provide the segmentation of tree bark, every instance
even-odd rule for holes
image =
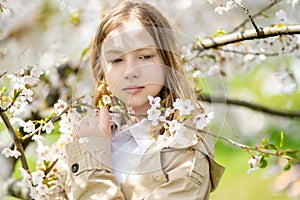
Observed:
[[[222,35],[214,38],[210,38],[197,41],[196,44],[195,50],[201,52],[207,49],[215,48],[226,45],[248,40],[261,39],[277,36],[283,35],[287,35],[300,34],[300,25],[286,25],[278,24],[280,25],[268,26],[270,27],[259,28],[259,31],[255,30],[257,29],[252,29],[241,32],[234,33]]]

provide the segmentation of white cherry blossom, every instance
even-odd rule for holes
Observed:
[[[38,155],[38,159],[40,160],[47,161],[52,161],[53,159],[53,154],[52,156],[50,147],[41,142],[38,142],[38,144],[36,150]]]
[[[45,140],[45,138],[43,136],[39,135],[35,135],[31,138],[33,141],[40,142],[44,142]]]
[[[12,150],[9,148],[4,148],[2,151],[2,153],[6,158],[11,157],[15,157],[17,159],[20,155],[21,157],[21,153],[17,150]]]
[[[68,104],[64,101],[61,99],[60,98],[56,104],[54,104],[54,106],[55,112],[59,114],[61,113],[67,108]]]
[[[260,169],[259,167],[261,159],[262,159],[262,156],[260,155],[256,156],[253,156],[249,159],[248,164],[250,164],[250,167],[248,171],[246,172],[249,174],[254,171]]]
[[[34,78],[36,81],[37,82],[34,82],[35,85],[38,81],[39,83],[40,75],[41,75],[45,73],[42,69],[35,67],[31,69],[30,73],[30,77]]]
[[[281,9],[282,10],[277,11],[276,14],[277,19],[280,24],[287,24],[289,20],[285,11]]]
[[[108,105],[112,103],[111,100],[111,99],[108,95],[104,95],[102,98],[102,100],[104,104],[104,105]]]
[[[48,188],[45,184],[41,183],[39,183],[36,187],[36,189],[38,193],[40,196],[41,197],[47,199],[48,199],[47,196],[48,192],[49,194],[49,190]]]
[[[13,115],[15,117],[23,118],[27,116],[29,114],[30,110],[29,108],[28,110],[28,103],[27,101],[23,102],[19,101],[15,101],[13,105],[11,106],[9,110]]]
[[[213,112],[211,112],[207,114],[200,114],[194,117],[193,123],[195,124],[197,129],[201,130],[206,127],[215,116]]]
[[[217,6],[214,11],[219,14],[221,15],[222,14],[227,11],[227,8],[221,5],[222,6]]]
[[[67,116],[66,118],[66,114],[64,114],[62,118],[59,122],[59,130],[61,133],[70,134],[72,133],[73,128],[75,124],[71,122],[71,121]]]
[[[40,197],[37,191],[36,187],[31,187],[30,190],[30,196],[34,199],[40,199]]]
[[[174,133],[178,132],[183,128],[183,124],[177,121],[177,120],[173,120],[168,122],[169,128],[170,133]]]
[[[42,128],[42,131],[46,131],[47,134],[51,133],[54,128],[54,126],[52,122],[50,121],[46,123],[45,123]]]
[[[9,120],[12,125],[16,125],[15,124],[19,126],[22,126],[23,127],[25,123],[22,119],[15,117],[11,118],[9,119],[11,120]]]
[[[158,121],[161,114],[161,111],[159,109],[155,109],[157,108],[153,106],[151,108],[147,110],[147,116],[148,120],[152,121],[152,126],[154,126],[158,125]]]
[[[26,122],[25,123],[23,127],[24,132],[29,133],[31,133],[35,131],[35,127],[34,123],[30,120]]]
[[[26,88],[22,89],[22,91],[20,95],[21,101],[23,102],[25,101],[32,102],[33,99],[32,94],[33,96],[33,91],[31,89],[27,89]]]
[[[30,180],[31,180],[31,176],[24,168],[20,167],[19,170],[22,178],[22,182],[29,188],[33,187],[32,186],[32,184]]]
[[[43,182],[43,179],[45,176],[44,172],[40,170],[36,170],[38,171],[35,171],[31,173],[32,177],[32,181],[33,185],[37,185]]]
[[[184,101],[180,100],[182,99],[176,98],[176,100],[173,104],[174,109],[180,110],[179,111],[181,116],[187,116],[191,114],[191,110],[192,111],[196,108],[191,104],[191,100],[188,99]]]
[[[164,114],[164,117],[169,117],[170,115],[170,114],[174,113],[174,110],[171,108],[167,108]]]
[[[215,118],[215,113],[214,112],[210,112],[206,115],[206,119],[207,123],[210,123],[211,120]]]
[[[155,97],[155,98],[149,95],[148,98],[149,102],[151,106],[152,107],[159,108],[160,107],[160,103],[161,99],[160,97]]]
[[[171,141],[172,143],[172,138],[170,136],[166,136],[163,134],[164,135],[160,135],[157,137],[157,141],[158,143],[159,144],[163,147],[170,147]]]

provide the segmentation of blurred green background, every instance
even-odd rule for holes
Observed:
[[[263,169],[247,174],[247,170],[249,169],[249,165],[247,164],[249,157],[249,153],[242,150],[238,150],[234,148],[227,146],[222,143],[217,143],[216,148],[216,158],[219,163],[226,167],[223,177],[217,190],[213,192],[211,196],[211,200],[288,200],[289,198],[282,192],[277,194],[273,193],[272,188],[272,184],[275,178],[275,176],[271,178],[263,178],[266,170]]]

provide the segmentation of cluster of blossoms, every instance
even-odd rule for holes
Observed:
[[[34,199],[42,199],[48,200],[61,197],[65,195],[65,190],[64,192],[68,172],[68,168],[65,147],[67,143],[73,141],[72,133],[72,129],[79,118],[79,115],[75,109],[68,109],[68,104],[62,100],[59,100],[54,106],[54,110],[48,118],[50,119],[54,116],[60,115],[61,119],[59,122],[60,129],[59,127],[60,135],[56,142],[51,145],[47,144],[46,140],[41,131],[45,132],[48,134],[53,132],[54,126],[52,121],[46,119],[34,122],[30,120],[26,122],[17,118],[13,118],[9,121],[13,124],[17,123],[24,131],[32,136],[31,139],[36,143],[36,170],[30,172],[22,168],[20,168],[23,183],[30,189],[30,196]],[[1,153],[8,157],[13,157],[18,158],[21,154],[18,150],[11,150],[8,148],[4,148]]]
[[[192,132],[198,131],[202,130],[208,126],[211,121],[215,116],[213,112],[205,113],[197,113],[196,108],[189,99],[183,100],[176,98],[172,106],[166,108],[162,106],[163,102],[160,97],[156,97],[148,96],[148,99],[150,106],[145,116],[151,123],[152,127],[161,127],[164,129],[164,133],[155,136],[155,139],[164,147],[186,146],[194,141],[196,134],[192,134],[192,136],[187,134],[187,129],[192,129]],[[126,114],[130,115],[131,111],[127,111],[127,114],[122,108],[122,106],[111,106],[111,97],[105,94],[100,102],[100,105],[110,105],[110,111],[113,113],[119,113]],[[131,121],[135,121],[135,115],[130,116]],[[191,122],[189,125],[185,124],[187,120]],[[170,120],[171,115],[175,116]],[[194,124],[191,128],[190,124]],[[118,120],[112,120],[117,122]],[[111,116],[113,119],[114,115]],[[130,122],[128,122],[128,123],[130,126]]]
[[[159,135],[157,139],[162,145],[167,147],[172,146],[176,144],[185,145],[184,143],[192,142],[186,140],[184,135],[187,128],[184,123],[186,119],[194,118],[192,121],[195,126],[197,130],[201,130],[208,126],[209,122],[214,118],[214,114],[215,113],[211,112],[207,114],[201,113],[193,117],[192,114],[195,109],[190,100],[188,99],[184,101],[178,98],[176,99],[171,108],[167,108],[161,107],[161,101],[160,97],[156,97],[148,96],[148,99],[151,106],[147,111],[147,118],[152,122],[152,126],[162,125],[166,131],[165,131],[163,135]],[[175,113],[176,111],[178,114],[175,119],[167,120],[170,115]]]
[[[28,116],[30,112],[29,105],[33,100],[33,92],[31,88],[40,82],[40,77],[44,72],[41,70],[37,68],[34,68],[30,69],[25,69],[27,70],[21,69],[20,73],[8,74],[7,76],[10,80],[10,82],[14,91],[13,103],[9,105],[8,105],[10,113],[15,117],[19,118],[26,116]],[[3,108],[5,103],[12,103],[8,101],[6,102],[2,101],[1,103],[1,107]]]
[[[281,58],[275,66],[282,69],[273,69],[269,76],[273,76],[280,85],[278,92],[290,93],[295,92],[299,83],[298,72],[293,67],[288,66],[283,69],[282,66],[287,64],[286,59],[299,58],[300,37],[297,35],[283,35],[281,36],[239,43],[230,44],[220,48],[207,50],[204,52],[200,52],[191,45],[184,46],[182,49],[182,57],[185,62],[186,66],[185,65],[186,70],[191,72],[195,78],[200,77],[210,77],[216,75],[220,75],[227,76],[231,74],[236,74],[236,72],[249,72],[257,65],[263,62],[268,62],[267,58],[277,56]],[[275,13],[277,24],[275,26],[279,28],[285,25],[293,23],[288,17],[288,15],[284,10],[280,10]],[[195,46],[207,37],[205,36],[197,36],[197,41]],[[270,84],[265,78],[265,85],[269,84],[272,89],[275,84]],[[225,30],[219,29],[218,34],[226,34]],[[278,71],[281,71],[278,77]]]
[[[70,139],[66,141],[64,137],[60,137],[57,142],[51,146],[46,145],[44,137],[40,135],[34,135],[32,139],[37,143],[37,149],[36,147],[37,157],[36,170],[34,171],[28,172],[22,168],[19,168],[21,172],[22,178],[23,183],[29,188],[30,192],[30,196],[34,199],[41,199],[45,200],[52,199],[55,197],[63,196],[65,192],[64,190],[68,172],[68,168],[64,151],[64,145],[70,141]]]

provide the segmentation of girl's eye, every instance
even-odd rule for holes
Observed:
[[[153,56],[149,55],[142,55],[144,56],[140,56],[139,59],[141,59],[146,60],[151,58]]]
[[[112,62],[112,64],[116,64],[122,62],[124,60],[120,58],[116,58],[118,59],[114,59],[110,62]]]

